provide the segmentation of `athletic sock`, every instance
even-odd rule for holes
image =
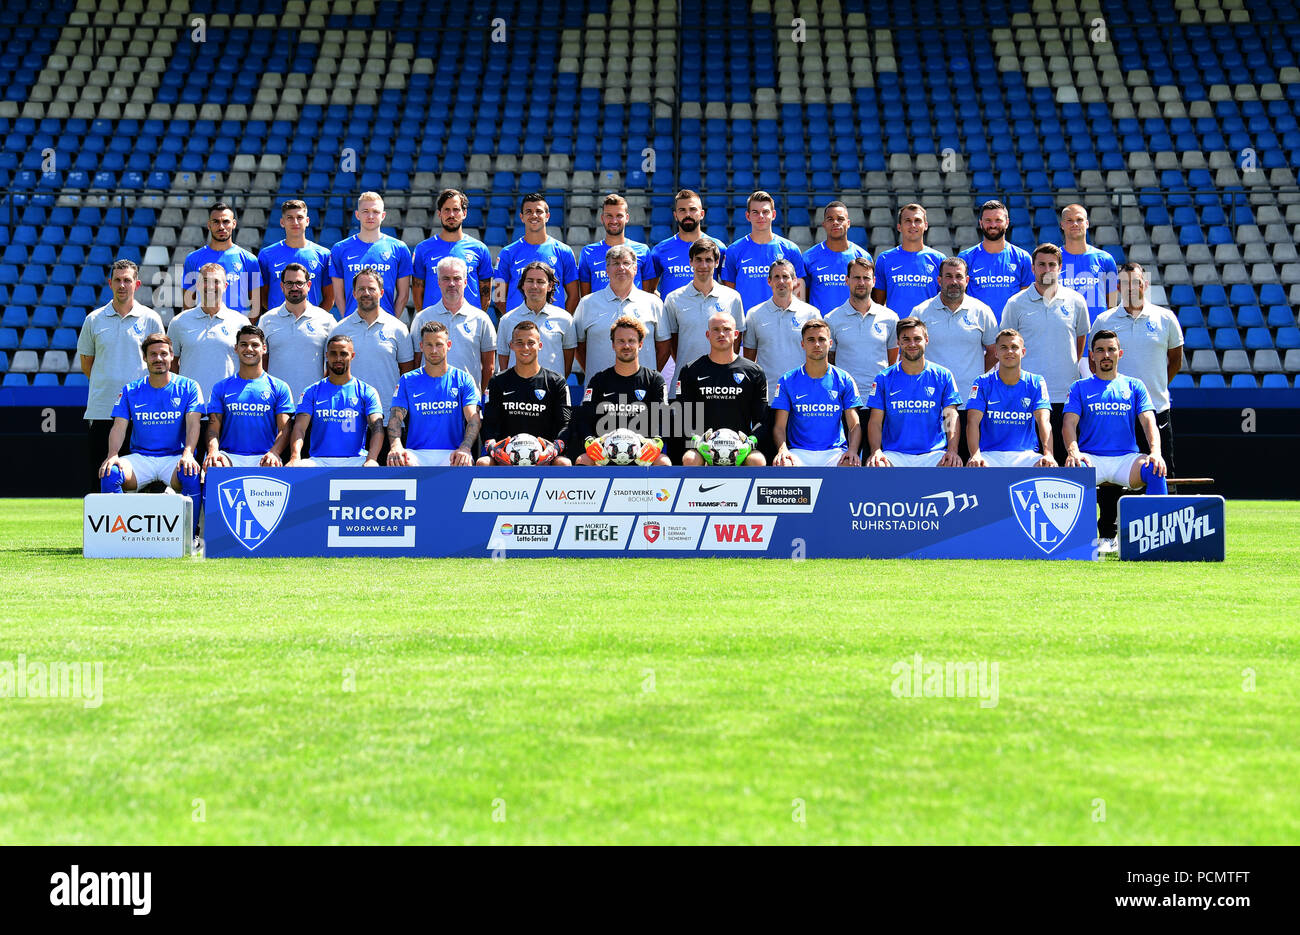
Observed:
[[[100,479],[100,489],[102,493],[123,493],[124,478],[124,474],[120,466],[115,464],[109,470],[105,476]]]
[[[1149,461],[1140,468],[1140,475],[1146,484],[1145,495],[1168,495],[1168,490],[1166,478],[1156,474]]]
[[[199,473],[189,475],[182,472],[180,476],[181,492],[191,498],[193,509],[193,534],[198,535],[202,512],[202,502],[201,477]]]

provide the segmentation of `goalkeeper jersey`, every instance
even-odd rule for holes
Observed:
[[[484,413],[482,433],[484,439],[497,441],[520,434],[528,434],[554,442],[567,426],[571,417],[567,384],[561,375],[543,367],[535,376],[523,377],[512,367],[491,377],[483,405]]]
[[[641,366],[634,375],[619,375],[612,366],[593,375],[585,390],[582,405],[571,423],[566,448],[572,448],[575,443],[580,449],[588,436],[601,436],[620,428],[626,428],[645,437],[656,436],[660,418],[659,408],[666,403],[666,385],[660,372]]]
[[[728,428],[746,437],[764,419],[767,407],[767,382],[765,372],[758,364],[739,355],[731,364],[719,364],[705,354],[683,367],[678,373],[676,398],[684,410],[682,417],[688,434],[703,434],[706,430]]]

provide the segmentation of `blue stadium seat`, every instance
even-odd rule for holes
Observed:
[[[46,387],[59,385],[59,379],[57,373],[43,372],[38,372],[32,376],[32,387]]]
[[[1168,298],[1170,306],[1188,306],[1197,304],[1197,299],[1194,291],[1190,285],[1181,284],[1172,286],[1169,291]]]
[[[1296,316],[1289,305],[1271,305],[1268,309],[1266,323],[1269,328],[1280,328],[1296,324]]]
[[[1218,350],[1239,349],[1243,346],[1241,336],[1236,327],[1223,327],[1214,331],[1214,347]]]
[[[1201,288],[1200,295],[1200,303],[1205,306],[1218,305],[1226,305],[1228,301],[1226,293],[1221,284],[1209,284]]]
[[[78,335],[76,331],[70,328],[56,328],[50,340],[50,349],[57,350],[71,351],[76,349],[77,345]]]
[[[1184,339],[1184,345],[1188,350],[1211,349],[1213,345],[1208,331],[1204,328],[1196,327],[1191,327],[1185,332]]]
[[[1262,327],[1251,327],[1247,329],[1245,343],[1246,348],[1252,350],[1265,349],[1269,349],[1273,347],[1273,340],[1272,335],[1268,328]]]
[[[1256,305],[1249,305],[1240,307],[1236,311],[1236,323],[1239,328],[1255,328],[1264,326],[1264,318],[1262,309]]]
[[[1252,305],[1256,304],[1257,300],[1253,286],[1247,283],[1237,283],[1232,285],[1229,294],[1229,303],[1235,306]]]
[[[1278,349],[1289,349],[1300,348],[1300,328],[1294,326],[1284,327],[1279,329],[1275,337],[1275,342]],[[0,348],[4,345],[0,343]]]
[[[29,385],[27,373],[6,372],[0,386],[7,387],[26,387]]]
[[[1290,387],[1287,375],[1279,373],[1267,373],[1262,376],[1261,388],[1266,389],[1286,389]]]
[[[1254,375],[1245,373],[1237,373],[1232,375],[1230,383],[1230,388],[1237,389],[1254,389],[1258,388],[1258,384]]]
[[[1218,373],[1205,373],[1200,376],[1198,387],[1204,389],[1222,389],[1226,388],[1226,384],[1223,375]]]
[[[1180,372],[1169,381],[1169,389],[1193,388],[1195,384],[1194,380],[1191,374],[1184,372]]]
[[[73,387],[88,387],[89,383],[88,379],[83,372],[75,371],[67,374],[64,379],[64,386]]]
[[[1236,326],[1236,319],[1231,309],[1226,306],[1213,306],[1208,309],[1206,316],[1206,325],[1211,329],[1227,328]]]
[[[1260,291],[1259,300],[1260,304],[1265,306],[1282,305],[1288,305],[1288,300],[1286,292],[1283,286],[1275,283],[1261,286]]]
[[[38,306],[33,312],[30,323],[31,327],[50,328],[58,327],[59,315],[57,309],[49,305]]]
[[[1199,306],[1179,306],[1177,310],[1177,315],[1180,325],[1185,331],[1189,328],[1196,327],[1204,327],[1206,322]]]

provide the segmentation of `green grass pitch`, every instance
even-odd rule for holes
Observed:
[[[1300,843],[1300,503],[1229,503],[1226,564],[698,560],[408,560],[404,559],[93,561],[80,558],[80,501],[0,500],[0,663],[102,662],[102,704],[72,698],[0,697],[0,730],[6,749],[0,801],[0,843],[966,843],[1033,844]],[[919,655],[927,662],[998,664],[997,697],[903,697],[897,668]]]

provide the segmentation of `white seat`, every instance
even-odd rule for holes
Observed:
[[[69,358],[67,352],[60,350],[51,350],[45,352],[41,362],[40,370],[43,372],[64,373],[69,371],[70,367]]]
[[[1283,362],[1284,370],[1288,373],[1300,373],[1300,349],[1297,348],[1287,349]]]
[[[1220,372],[1220,368],[1216,352],[1209,349],[1200,349],[1192,352],[1190,367],[1193,373]]]
[[[19,350],[14,353],[13,359],[10,364],[10,370],[14,372],[28,373],[37,372],[40,366],[40,362],[37,352],[30,350]]]
[[[1253,366],[1254,371],[1258,373],[1274,373],[1283,371],[1282,362],[1276,350],[1271,348],[1255,351]]]
[[[1222,368],[1225,373],[1248,373],[1252,370],[1250,360],[1246,351],[1241,349],[1224,350],[1222,362]]]

